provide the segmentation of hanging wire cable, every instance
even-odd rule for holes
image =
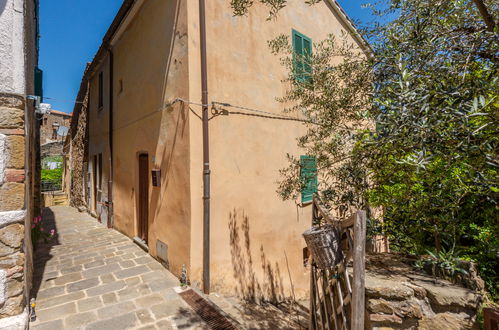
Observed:
[[[113,131],[117,131],[126,127],[134,124],[151,116],[167,109],[175,104],[179,102],[183,102],[183,100],[179,98],[177,98],[172,101],[167,103],[157,109],[147,113],[135,119],[114,128]],[[105,135],[109,134],[109,131],[103,131],[96,135],[98,136]]]
[[[275,119],[279,119],[297,121],[315,124],[317,124],[312,121],[308,120],[277,113],[260,110],[242,106],[235,105],[229,104],[231,103],[213,101],[211,104],[204,104],[183,99],[184,98],[176,98],[171,102],[167,103],[157,111],[161,111],[165,110],[169,107],[180,101],[186,104],[190,104],[198,106],[210,106],[214,107],[219,106],[232,108],[251,112],[266,115],[262,117],[265,117]],[[84,101],[73,101],[50,97],[44,97],[44,99],[70,103],[77,104],[84,104]],[[228,113],[239,114],[235,112],[230,112]],[[149,114],[155,113],[156,111],[154,111]]]
[[[223,102],[217,102],[215,101],[210,104],[204,104],[183,99],[184,98],[176,98],[171,102],[167,103],[157,111],[161,111],[166,109],[172,105],[180,101],[186,104],[190,104],[198,106],[220,106],[233,108],[247,111],[257,113],[263,114],[275,119],[284,119],[304,122],[313,123],[312,121],[307,120],[281,114],[260,110],[242,106],[233,105],[229,103]],[[78,104],[83,104],[83,101],[73,101],[56,98],[50,97],[44,97],[44,99],[57,101]]]
[[[229,104],[230,103],[218,102],[215,101],[211,103],[214,105],[219,105],[224,107],[228,107],[236,109],[243,110],[263,115],[262,117],[270,118],[275,119],[287,120],[303,122],[315,124],[315,123],[309,120],[303,119],[282,114],[275,113],[256,109],[240,106]]]
[[[289,116],[282,114],[278,114],[266,111],[254,109],[246,107],[233,105],[228,103],[214,101],[213,104],[237,109],[244,110],[257,113],[285,118],[292,119],[300,119],[298,118]]]
[[[247,107],[239,106],[224,102],[219,102],[213,101],[211,105],[213,107],[219,106],[237,109],[255,113],[263,115],[262,117],[266,118],[275,119],[287,120],[303,122],[315,124],[315,123],[309,120],[302,119],[295,117],[289,116],[282,114],[255,109]],[[203,104],[190,101],[181,98],[176,99],[188,104],[193,104],[199,106],[203,106]],[[230,112],[228,113],[237,114],[244,114],[237,112]]]
[[[222,110],[227,112],[229,114],[237,114],[250,116],[254,116],[271,119],[290,121],[295,121],[320,125],[312,121],[282,114],[255,109],[252,108],[234,105],[224,102],[217,102],[215,101],[205,106],[211,106],[213,109],[218,110],[217,106],[221,107],[239,109],[247,112],[229,111],[225,109]],[[175,98],[175,99],[167,103],[155,110],[145,114],[138,118],[117,127],[112,131],[117,131],[123,128],[131,125],[150,116],[167,109],[179,102],[189,105],[193,105],[203,107],[202,103],[192,101],[181,98]],[[195,115],[200,118],[200,116],[189,106],[189,110]],[[210,119],[212,119],[223,114],[214,114]],[[100,135],[104,135],[109,133],[103,131]],[[81,104],[85,102],[77,102]]]
[[[59,102],[74,103],[82,104],[85,102],[81,101],[73,101],[61,99],[49,97],[44,96],[43,98],[45,99],[59,101]]]

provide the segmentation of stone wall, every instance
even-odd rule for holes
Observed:
[[[41,145],[41,159],[42,159],[46,158],[44,157],[61,155],[63,154],[63,150],[64,142],[62,141],[57,141],[55,142],[51,142],[44,144]]]
[[[414,271],[411,267],[404,263],[397,261],[397,255],[382,254],[375,256],[370,256],[367,263],[366,282],[366,289],[367,329],[432,329],[447,330],[470,329],[477,329],[476,318],[483,297],[478,293],[464,287]]]
[[[69,145],[69,154],[66,156],[64,164],[65,168],[63,173],[70,178],[64,180],[66,186],[64,190],[69,193],[70,205],[80,209],[87,207],[86,190],[86,180],[88,164],[88,107],[88,86],[86,82],[82,82],[78,96],[78,100],[83,102],[77,104],[74,108],[70,131],[66,140],[66,150]]]
[[[54,140],[54,129],[56,129],[63,126],[69,128],[71,120],[71,115],[66,113],[55,110],[52,110],[49,114],[45,114],[40,122],[40,141],[42,145],[48,143],[57,141],[62,142],[66,137],[58,136],[56,135]]]
[[[25,255],[26,249],[24,245],[25,229],[24,223],[26,215],[25,202],[25,135],[24,127],[25,113],[25,102],[23,96],[12,94],[0,94],[0,318],[15,317],[24,312],[26,303],[25,278]],[[0,319],[0,327],[3,325]]]
[[[32,262],[32,254],[30,221],[38,210],[39,201],[36,197],[39,190],[39,175],[36,170],[37,159],[39,148],[39,132],[32,101],[27,100],[26,95],[34,95],[34,72],[38,62],[37,37],[37,0],[2,0],[0,4],[0,206],[0,329],[26,329],[28,325],[28,310],[26,306],[31,286]]]

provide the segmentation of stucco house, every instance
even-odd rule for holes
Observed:
[[[284,106],[275,99],[283,95],[287,87],[282,81],[288,75],[278,58],[271,54],[266,42],[283,33],[293,39],[297,53],[312,50],[312,42],[324,39],[331,33],[338,35],[347,32],[352,43],[364,50],[365,44],[335,0],[325,0],[311,7],[303,1],[290,1],[275,20],[267,21],[268,9],[257,2],[246,17],[234,17],[229,0],[208,0],[203,11],[198,1],[166,0],[126,0],[102,41],[101,47],[84,74],[77,107],[85,110],[87,125],[72,125],[88,131],[88,145],[79,148],[88,148],[86,174],[77,190],[83,193],[87,208],[101,221],[129,236],[178,276],[185,270],[190,283],[210,291],[240,295],[246,298],[280,300],[295,294],[296,298],[306,297],[309,286],[308,269],[304,267],[304,242],[301,235],[311,224],[310,191],[303,193],[299,201],[282,201],[276,192],[280,169],[287,165],[286,154],[303,155],[296,145],[296,138],[306,130],[300,121],[282,120]],[[199,18],[205,16],[205,31]],[[210,119],[203,121],[203,113]]]

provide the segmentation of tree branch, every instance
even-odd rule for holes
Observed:
[[[487,26],[487,30],[491,32],[493,32],[495,27],[495,22],[493,17],[489,12],[486,6],[483,1],[484,0],[473,0],[473,1],[478,9]]]

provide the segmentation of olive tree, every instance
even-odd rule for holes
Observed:
[[[313,52],[302,59],[293,53],[286,37],[282,36],[269,43],[272,51],[281,56],[282,62],[288,69],[288,93],[280,100],[293,105],[288,111],[300,112],[306,118],[307,132],[296,141],[308,154],[316,157],[321,179],[319,189],[330,206],[337,209],[340,215],[351,207],[382,206],[384,211],[384,232],[389,234],[394,247],[406,252],[421,254],[430,248],[452,250],[462,249],[465,256],[480,262],[481,271],[488,279],[489,289],[497,292],[498,244],[499,230],[497,214],[499,150],[498,47],[499,28],[496,24],[499,2],[476,0],[390,0],[372,6],[375,13],[385,18],[360,30],[372,47],[372,56],[362,53],[343,36],[333,36],[314,45]],[[290,155],[290,166],[282,171],[279,192],[283,198],[293,198],[303,187],[299,174],[299,160]],[[269,18],[275,18],[286,4],[286,0],[258,0],[269,8]],[[231,0],[235,15],[245,15],[256,1],[246,0]],[[310,66],[305,80],[297,70],[296,61]],[[312,5],[319,1],[304,1]]]

